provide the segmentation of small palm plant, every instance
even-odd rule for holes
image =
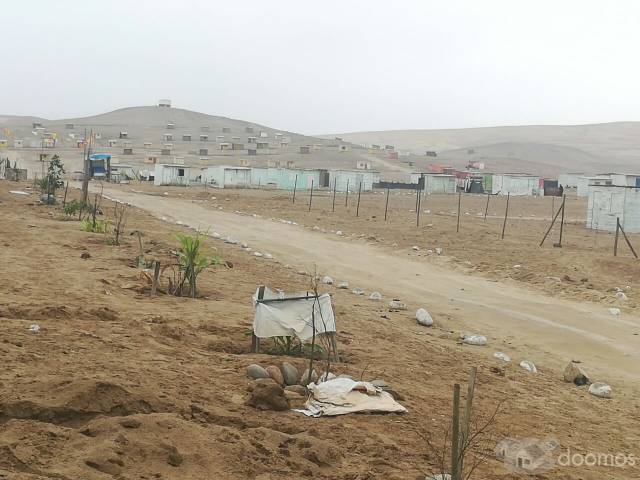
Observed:
[[[201,236],[198,232],[195,236],[177,234],[176,236],[181,246],[176,254],[178,255],[181,277],[174,292],[175,295],[181,296],[184,291],[185,283],[188,284],[188,295],[195,299],[196,295],[196,284],[198,275],[209,266],[220,263],[221,259],[215,256],[211,257],[207,257],[202,251],[203,243]]]

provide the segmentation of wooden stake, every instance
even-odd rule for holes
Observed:
[[[296,174],[294,182],[294,186],[293,195],[292,203],[295,204],[295,200],[296,194],[297,184],[298,174]]]
[[[360,216],[359,215],[359,211],[360,201],[362,182],[361,181],[359,184],[358,196],[357,200],[357,204],[356,217]]]
[[[459,192],[458,204],[457,215],[457,222],[456,231],[458,234],[460,225],[461,203],[461,193],[463,192]]]
[[[419,227],[420,214],[421,206],[421,189],[419,185],[416,195],[417,197],[416,216],[416,226]]]
[[[617,256],[618,244],[619,235],[620,225],[619,217],[617,217],[616,220],[616,228],[614,244],[614,257]]]
[[[161,267],[160,261],[155,260],[154,265],[154,273],[151,291],[150,296],[155,296],[158,284],[159,277],[160,271],[160,265]]]
[[[505,232],[507,219],[508,217],[509,202],[510,198],[510,192],[508,192],[506,207],[505,211],[505,215],[503,225],[501,238],[504,239]]]
[[[313,195],[313,192],[314,180],[312,179],[311,187],[310,192],[309,204],[308,211],[311,211]]]
[[[459,419],[460,389],[460,385],[455,383],[454,388],[453,401],[452,424],[451,451],[451,476],[452,480],[460,480],[460,475],[459,466],[460,454],[459,450],[460,446],[459,429],[460,426]]]
[[[255,331],[252,331],[252,352],[257,353],[259,353],[260,347],[260,338],[255,335]],[[265,286],[261,285],[258,290],[258,300],[262,300],[264,298]]]
[[[348,204],[349,188],[349,181],[350,179],[348,177],[347,182],[346,195],[345,202],[345,206],[346,208]]]
[[[69,183],[68,180],[66,183],[64,195],[63,202],[63,209],[65,208],[66,204],[67,195]]]
[[[460,439],[460,455],[459,468],[460,476],[462,477],[464,470],[464,457],[465,451],[468,446],[468,442],[470,434],[470,423],[472,415],[472,408],[477,371],[477,367],[473,367],[470,374],[468,385],[467,395],[462,427],[462,433]]]
[[[336,192],[337,182],[337,178],[334,177],[334,184],[333,195],[332,212],[335,212],[335,206]]]
[[[554,225],[557,218],[561,212],[562,207],[560,207],[556,213],[552,221],[550,226],[546,232],[539,246],[542,246],[548,235],[551,231]]]
[[[560,248],[562,247],[563,228],[564,224],[565,210],[565,198],[566,198],[563,194],[563,199],[561,207],[561,222],[560,229],[559,240],[558,244],[554,245]]]
[[[389,194],[390,190],[388,187],[387,191],[386,202],[385,206],[385,210],[384,221],[388,220],[387,219],[387,215],[389,199]]]
[[[637,260],[638,256],[635,251],[624,230],[618,220],[619,227],[627,244],[635,258],[636,258]]]
[[[487,200],[485,209],[484,220],[486,223],[486,219],[487,217],[489,204],[490,198],[491,193],[488,193],[487,196]]]

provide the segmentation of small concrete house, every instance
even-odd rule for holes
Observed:
[[[190,134],[183,134],[182,136],[182,140],[185,141],[191,141],[192,137],[192,135]]]
[[[167,123],[166,125],[166,129],[168,130],[172,130],[175,129],[175,125],[172,123]]]
[[[169,99],[160,99],[158,102],[158,106],[161,107],[166,108],[170,108],[171,106],[171,100]]]
[[[311,149],[311,147],[309,146],[300,146],[299,149],[299,153],[302,154],[309,154]]]
[[[599,175],[578,177],[577,182],[577,189],[576,194],[580,197],[587,197],[589,194],[589,185],[613,185],[613,181],[610,174],[601,174]]]
[[[119,133],[119,137],[120,139],[124,139],[128,138],[128,132],[126,131],[120,131]]]
[[[200,141],[203,142],[207,142],[209,138],[210,137],[206,134],[201,134],[200,137]]]
[[[208,154],[208,149],[206,148],[200,148],[199,151],[198,155],[201,156],[207,156]]]
[[[14,139],[13,144],[14,148],[23,148],[24,142],[22,139]]]
[[[315,169],[304,169],[282,168],[274,163],[273,166],[261,167],[253,167],[251,180],[252,186],[270,187],[285,190],[305,190],[310,189],[313,184],[313,188],[329,187],[329,179],[327,170]]]
[[[372,168],[372,164],[370,161],[362,160],[358,160],[356,163],[356,169],[361,170],[371,170]]]
[[[587,207],[587,219],[586,224],[587,228],[615,232],[618,218],[625,233],[640,233],[640,187],[611,185],[593,185],[589,186],[589,191]]]
[[[189,167],[182,164],[175,163],[173,164],[164,164],[156,163],[154,171],[154,185],[159,186],[169,186],[173,185],[178,186],[189,186]]]
[[[540,192],[540,178],[537,176],[526,174],[493,174],[492,179],[492,194],[518,196],[527,196],[538,195]]]
[[[65,129],[68,129],[73,130],[75,126],[73,123],[66,123],[65,125]]]
[[[219,188],[247,188],[251,186],[251,168],[239,166],[210,166],[202,169],[201,172],[201,182],[212,185]]]
[[[328,171],[329,176],[328,187],[332,189],[334,188],[334,182],[337,191],[343,192],[349,189],[349,191],[357,191],[361,184],[362,191],[368,191],[373,189],[373,184],[379,183],[379,172],[372,170],[349,170],[336,169]]]

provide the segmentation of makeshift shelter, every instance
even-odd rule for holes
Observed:
[[[162,164],[156,163],[154,171],[154,185],[159,186],[165,185],[188,186],[189,184],[189,168],[183,164],[176,163],[170,164]]]
[[[640,233],[640,187],[608,185],[593,185],[589,186],[586,227],[591,229],[611,231],[616,231],[617,218],[626,233]]]
[[[329,181],[327,186],[332,189],[334,188],[334,182],[337,191],[345,192],[347,188],[352,191],[357,191],[361,184],[362,191],[368,191],[373,189],[373,185],[379,182],[379,172],[372,170],[357,170],[359,169],[349,170],[336,169],[334,170],[329,170]]]
[[[492,194],[518,196],[527,196],[538,195],[540,190],[539,183],[539,177],[537,176],[526,174],[493,174],[492,181]]]
[[[310,189],[312,184],[316,189],[322,186],[329,187],[328,178],[328,171],[319,169],[304,169],[282,168],[276,166],[272,167],[253,167],[251,175],[251,184],[254,186],[270,186],[278,189],[289,190],[297,189],[302,190]]]
[[[112,164],[110,171],[110,181],[117,183],[124,183],[137,178],[137,175],[132,165],[118,164]]]
[[[110,154],[94,154],[89,156],[90,164],[90,178],[105,179],[108,181],[110,180],[111,162],[111,158],[112,158]]]
[[[210,166],[202,169],[201,172],[201,182],[221,188],[246,188],[251,186],[251,168],[238,166]]]
[[[585,197],[589,195],[589,185],[612,185],[613,181],[611,178],[610,174],[602,174],[598,175],[578,177],[577,190],[576,194],[580,197]]]
[[[420,183],[420,179],[423,178],[423,188],[426,193],[452,194],[456,193],[456,177],[453,175],[438,174],[430,173],[411,173],[411,183],[417,184]]]

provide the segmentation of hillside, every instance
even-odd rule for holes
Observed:
[[[572,171],[596,172],[606,170],[638,170],[640,122],[616,122],[603,124],[564,126],[544,125],[433,130],[398,130],[345,133],[322,135],[323,138],[341,137],[346,141],[364,145],[377,144],[390,144],[401,150],[405,150],[424,157],[426,150],[437,151],[440,161],[450,160],[456,163],[473,159],[481,161],[500,169],[528,171],[545,174]],[[467,154],[467,149],[473,149],[475,154]]]

